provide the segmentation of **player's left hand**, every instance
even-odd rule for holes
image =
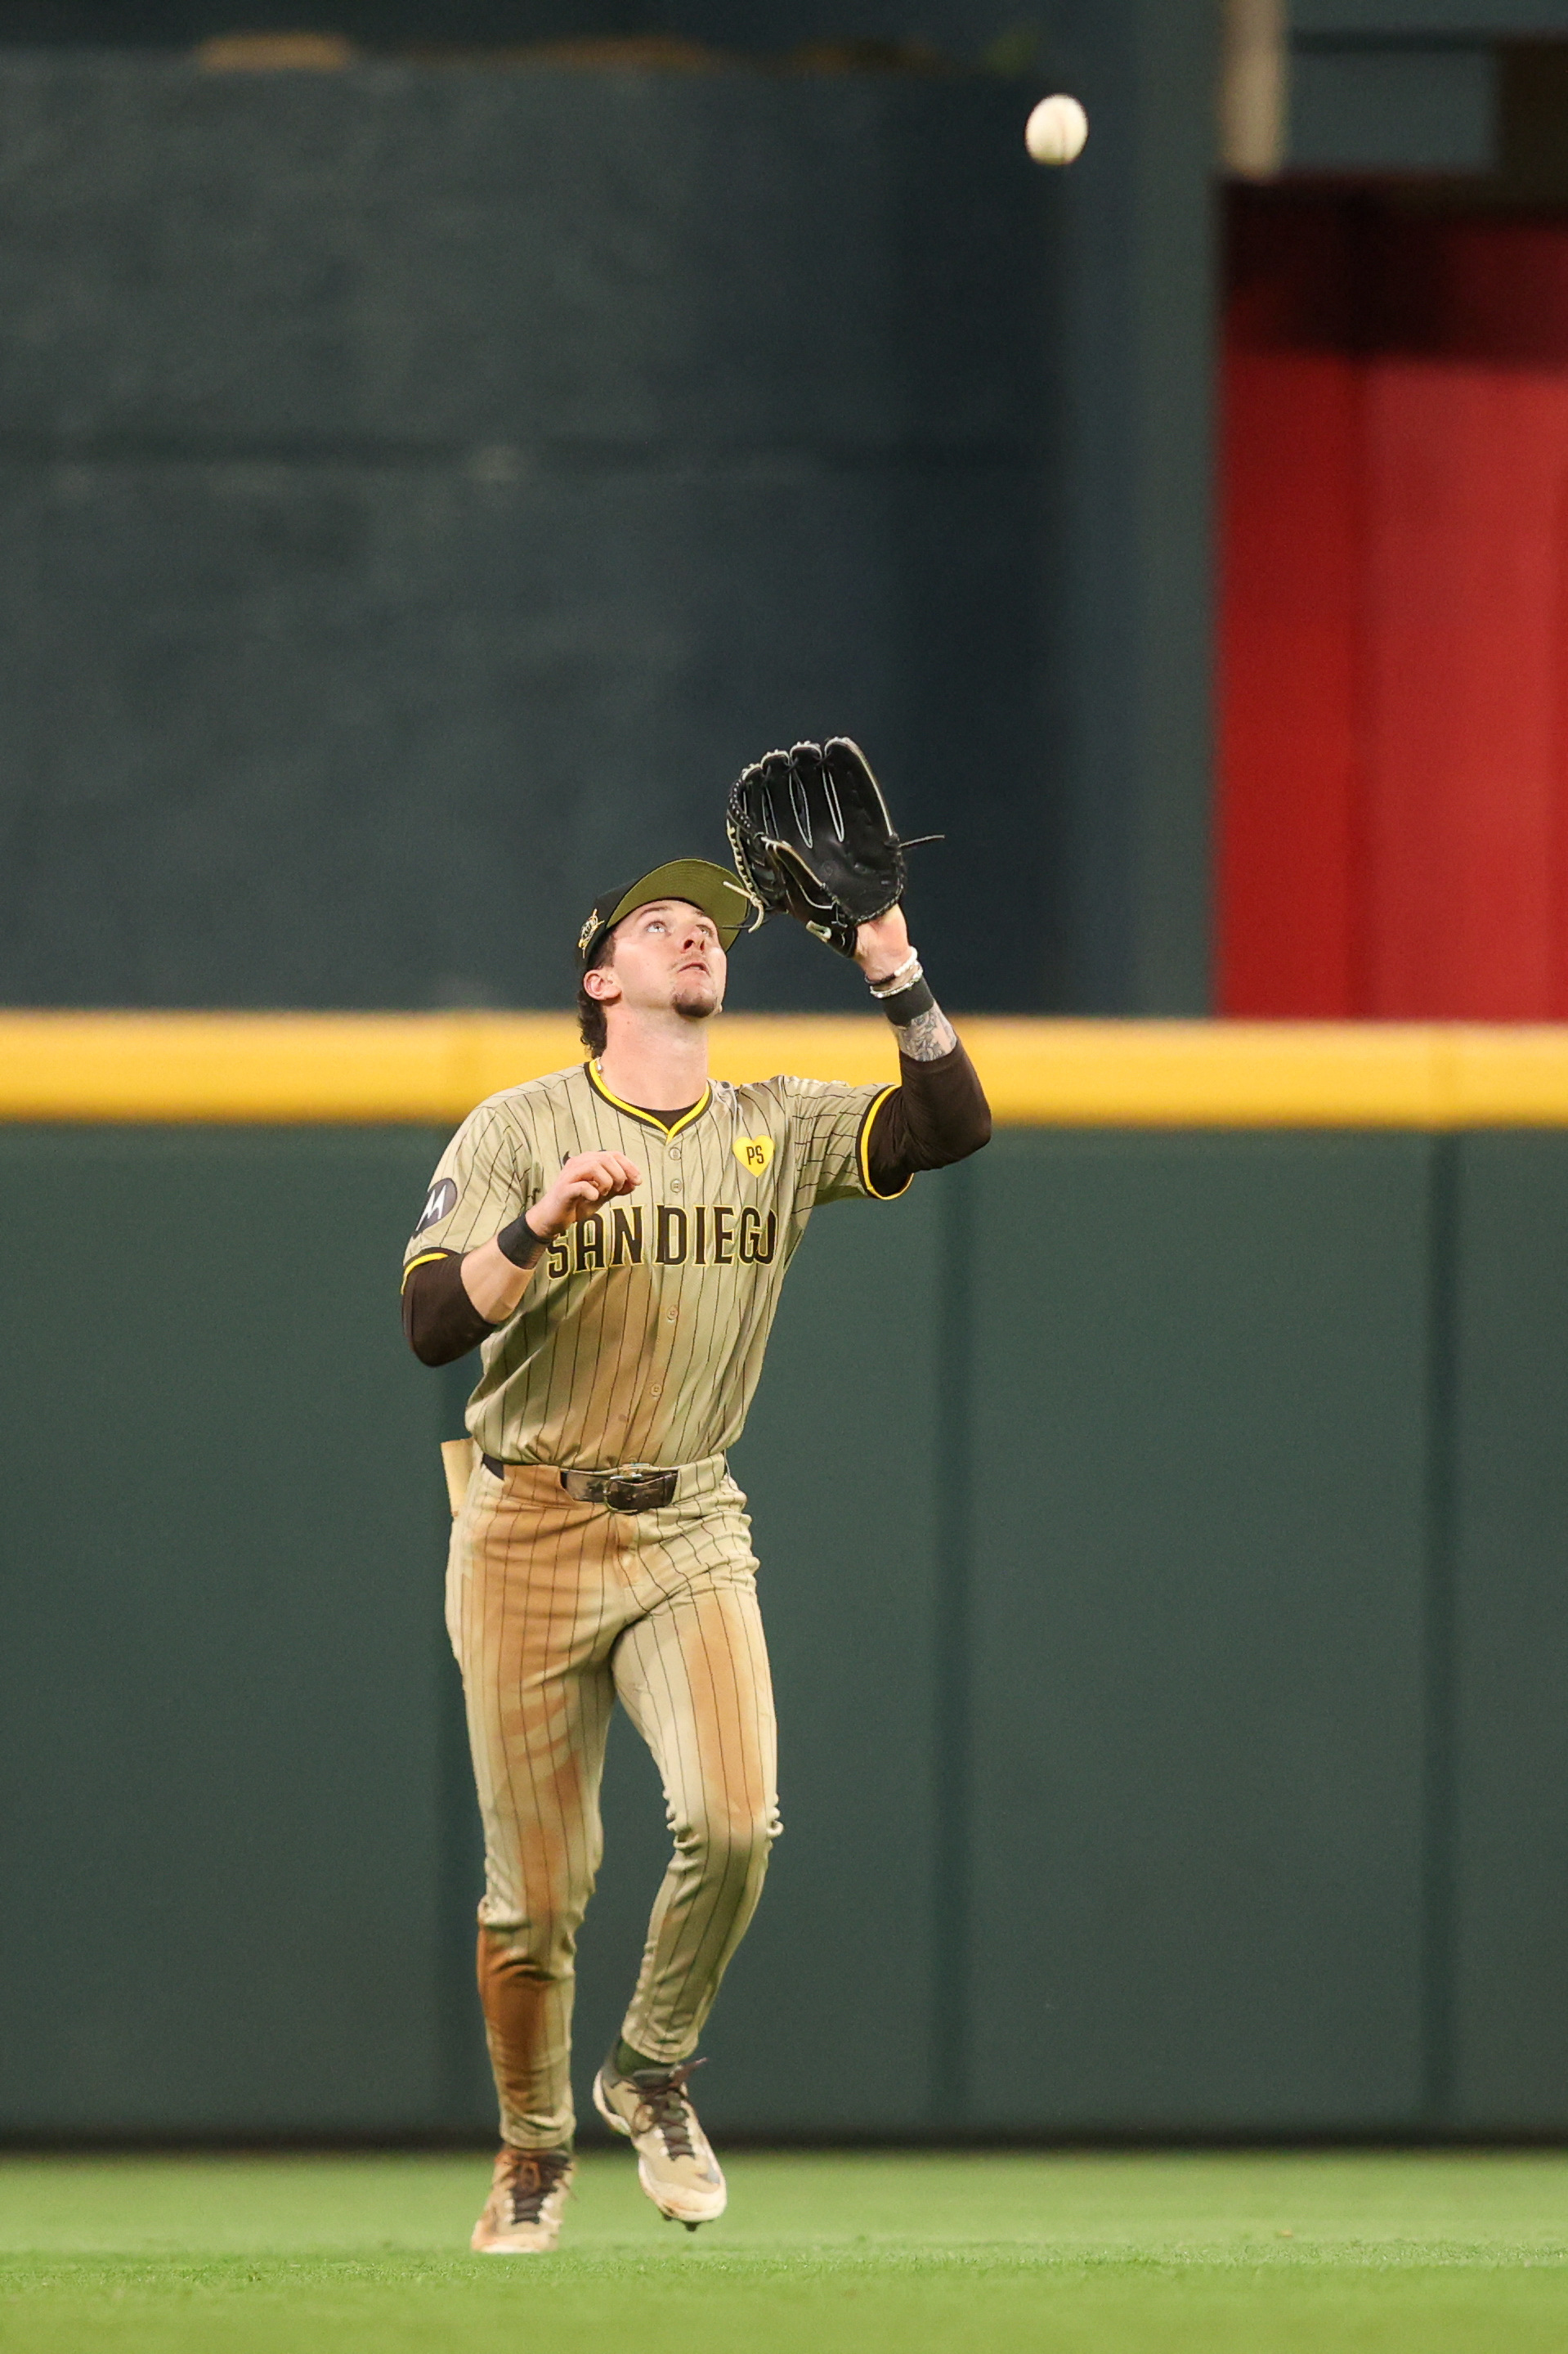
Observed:
[[[857,927],[854,959],[872,984],[886,980],[908,960],[911,944],[902,907],[896,906],[882,916]]]

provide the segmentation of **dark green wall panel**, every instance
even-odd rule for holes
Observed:
[[[1184,2129],[1391,2126],[1414,2118],[1421,2094],[1423,1628],[1427,1143],[1415,1137],[1012,1135],[975,1166],[971,1239],[973,1459],[969,1548],[973,1755],[969,1949],[970,2115],[986,2126]]]
[[[1461,1143],[1453,1256],[1455,1457],[1451,1547],[1454,1712],[1446,1775],[1456,1819],[1451,1897],[1455,1956],[1449,2061],[1453,2115],[1483,2130],[1568,2130],[1568,1138],[1552,1133],[1468,1137]]]
[[[432,1148],[408,1131],[248,1132],[0,1130],[0,1171],[27,1248],[13,1253],[5,1285],[0,1436],[6,1638],[0,1649],[5,1910],[0,1933],[0,2114],[14,2129],[376,2130],[439,2112],[444,2099],[439,1621],[432,1559],[440,1533],[434,1484],[411,1475],[429,1447],[429,1402],[396,1326],[396,1264]]]

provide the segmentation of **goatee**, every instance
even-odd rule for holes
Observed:
[[[710,1018],[722,1011],[722,1002],[710,982],[697,984],[672,999],[672,1009],[683,1018],[694,1022]]]

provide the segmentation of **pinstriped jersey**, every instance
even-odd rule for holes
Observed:
[[[875,1195],[866,1145],[874,1111],[892,1089],[779,1076],[739,1087],[711,1082],[698,1104],[671,1126],[614,1097],[592,1065],[582,1065],[496,1093],[471,1113],[441,1157],[405,1262],[477,1246],[540,1199],[566,1160],[599,1149],[627,1156],[642,1172],[636,1191],[605,1204],[547,1246],[513,1317],[482,1343],[482,1373],[467,1410],[467,1427],[483,1450],[503,1459],[591,1469],[634,1461],[668,1468],[726,1450],[739,1437],[757,1384],[786,1268],[818,1204]]]

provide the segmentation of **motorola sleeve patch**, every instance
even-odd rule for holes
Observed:
[[[413,1231],[415,1238],[446,1217],[455,1206],[458,1199],[458,1187],[450,1177],[441,1180],[431,1188],[419,1218]]]

